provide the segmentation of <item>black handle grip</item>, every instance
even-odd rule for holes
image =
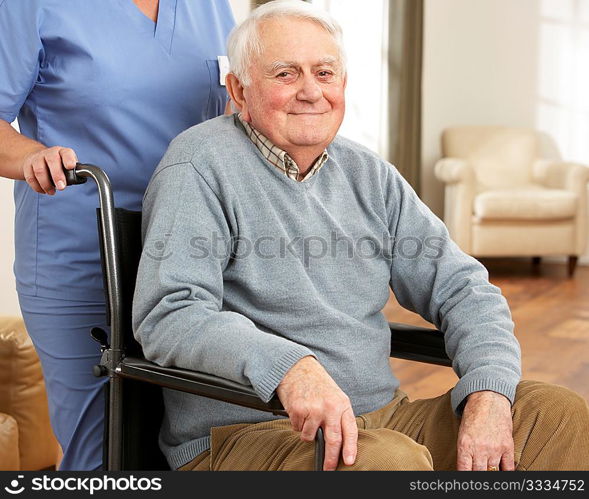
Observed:
[[[324,462],[325,452],[325,445],[323,428],[319,427],[316,434],[315,443],[314,467],[314,471],[322,471]]]
[[[66,178],[66,183],[68,186],[73,185],[77,185],[85,183],[88,178],[77,175],[76,168],[83,165],[81,163],[77,163],[75,168],[73,170],[63,169],[64,174]]]

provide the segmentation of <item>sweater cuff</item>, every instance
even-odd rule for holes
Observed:
[[[471,379],[461,378],[452,391],[451,396],[451,404],[454,411],[457,416],[461,418],[467,396],[474,392],[485,391],[492,391],[498,393],[507,397],[513,406],[518,382],[511,382],[499,379],[493,379],[479,378]]]
[[[305,347],[300,345],[295,345],[280,357],[276,361],[269,372],[260,381],[254,388],[260,397],[264,402],[268,402],[274,395],[276,389],[286,374],[298,361],[304,357],[309,356],[316,358],[312,351]]]

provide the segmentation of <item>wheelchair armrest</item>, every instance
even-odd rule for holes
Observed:
[[[262,401],[251,387],[211,375],[179,368],[163,367],[141,358],[125,357],[115,369],[118,376],[137,380],[238,405],[283,416],[288,415],[276,395],[267,403]],[[446,353],[443,333],[437,330],[389,322],[391,333],[391,356],[399,358],[447,366],[451,366],[451,362]],[[321,470],[324,457],[324,440],[322,431],[317,431],[315,446],[315,470]]]
[[[207,397],[250,408],[268,412],[282,416],[288,416],[276,394],[267,404],[261,400],[251,386],[242,385],[238,383],[211,375],[194,371],[178,368],[162,367],[143,359],[126,356],[116,368],[117,375],[123,377],[157,385],[163,387]],[[319,427],[315,439],[314,471],[319,471],[323,468],[325,444],[323,430]]]
[[[391,332],[391,357],[445,366],[451,366],[452,362],[447,355],[445,348],[444,337],[444,333],[438,330],[433,329],[390,322],[389,325]]]
[[[133,357],[125,357],[116,369],[117,375],[126,378],[134,379],[168,388],[198,395],[262,411],[271,412],[276,415],[288,416],[277,396],[275,396],[267,403],[262,401],[251,386],[242,385],[238,383],[211,375],[194,371],[172,367],[162,367],[147,360]]]

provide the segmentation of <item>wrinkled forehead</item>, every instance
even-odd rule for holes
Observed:
[[[257,27],[259,44],[256,58],[265,65],[279,63],[286,61],[296,64],[316,64],[327,63],[333,65],[343,65],[343,54],[339,42],[333,34],[317,21],[289,16],[284,16],[261,20]]]

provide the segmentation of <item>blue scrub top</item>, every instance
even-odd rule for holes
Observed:
[[[18,116],[21,133],[48,146],[73,147],[81,162],[96,164],[106,170],[114,189],[116,205],[138,211],[148,181],[172,138],[188,127],[223,113],[227,97],[225,88],[221,86],[217,56],[225,54],[226,38],[234,23],[227,0],[160,0],[157,24],[146,17],[131,0],[0,0],[0,118],[10,123]],[[80,186],[69,187],[53,196],[36,194],[24,181],[15,181],[15,230],[16,253],[15,272],[19,294],[84,301],[104,301],[104,295],[100,271],[96,219],[97,193],[92,181]]]

